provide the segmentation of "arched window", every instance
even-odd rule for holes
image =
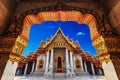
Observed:
[[[58,57],[58,66],[57,64],[58,68],[62,68],[62,64],[61,57]]]
[[[39,63],[38,69],[43,69],[44,60],[42,58],[41,60],[40,58]]]
[[[80,61],[79,59],[76,59],[76,69],[80,69],[81,68]]]

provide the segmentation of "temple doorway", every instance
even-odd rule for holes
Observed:
[[[58,53],[56,57],[55,64],[56,62],[55,72],[58,73],[63,73],[64,71],[64,66],[63,68],[64,64],[63,65],[64,61],[63,57],[61,53]]]

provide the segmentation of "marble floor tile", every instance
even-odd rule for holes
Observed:
[[[61,78],[63,77],[55,78],[48,78],[40,77],[36,76],[38,77],[34,76],[17,76],[13,79],[16,80],[105,80],[105,77],[103,76],[79,76],[68,78]]]

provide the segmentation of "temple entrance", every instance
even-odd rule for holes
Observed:
[[[63,73],[64,71],[64,66],[63,68],[64,64],[63,65],[64,60],[62,54],[58,53],[56,57],[55,64],[56,62],[55,72],[58,73]]]

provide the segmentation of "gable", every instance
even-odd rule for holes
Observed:
[[[74,48],[76,47],[73,43],[73,42],[68,39],[63,33],[60,28],[59,28],[55,35],[47,42],[46,43],[44,46],[44,48],[49,47],[47,46],[52,47],[65,47],[70,46]]]

